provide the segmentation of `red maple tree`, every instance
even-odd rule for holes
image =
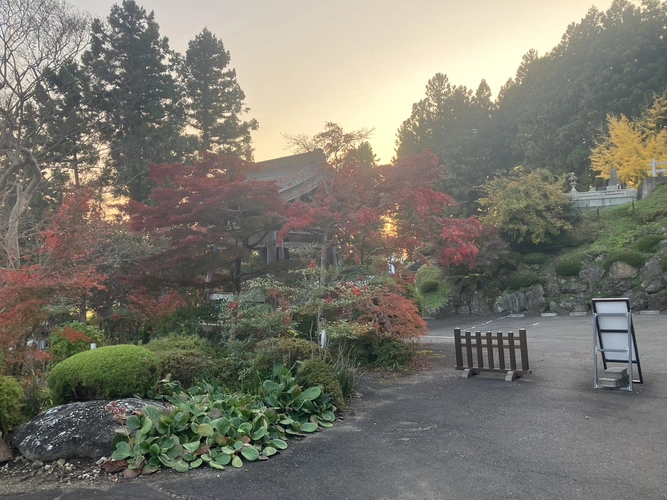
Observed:
[[[141,263],[137,271],[147,287],[171,285],[205,288],[224,287],[238,292],[243,278],[253,275],[253,271],[243,268],[267,234],[281,228],[284,203],[280,197],[276,183],[254,180],[247,175],[258,169],[257,165],[233,156],[209,154],[192,166],[177,164],[165,164],[151,165],[150,180],[156,184],[146,204],[131,201],[127,207],[131,217],[131,226],[136,231],[143,231],[153,236],[166,238],[170,243],[163,251]]]
[[[58,211],[51,217],[47,229],[39,234],[39,251],[23,256],[27,264],[17,270],[0,269],[0,347],[6,354],[10,366],[18,364],[27,357],[34,356],[33,348],[26,342],[27,338],[39,330],[50,315],[50,306],[57,305],[61,307],[78,308],[85,320],[85,299],[91,292],[103,288],[106,275],[98,269],[104,256],[102,241],[107,235],[108,223],[103,220],[102,213],[91,192],[83,190],[66,195]]]
[[[473,264],[477,253],[475,238],[479,235],[480,225],[476,218],[453,218],[452,209],[457,203],[449,196],[435,190],[431,187],[444,179],[444,170],[435,155],[428,151],[423,154],[399,161],[397,165],[382,165],[369,170],[350,162],[338,169],[336,184],[328,191],[321,189],[316,193],[311,203],[298,201],[290,205],[287,215],[288,221],[278,235],[285,239],[293,231],[308,231],[320,234],[325,247],[336,245],[340,247],[346,260],[362,264],[372,257],[378,255],[385,259],[392,255],[405,255],[412,260],[423,258],[419,250],[428,245],[441,265]]]

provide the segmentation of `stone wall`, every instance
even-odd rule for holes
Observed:
[[[460,291],[455,293],[449,303],[436,313],[436,317],[445,317],[453,314],[528,313],[554,312],[560,314],[567,314],[571,312],[585,312],[591,310],[591,299],[595,297],[628,297],[633,311],[648,310],[667,310],[667,272],[662,270],[662,261],[667,258],[667,240],[663,240],[659,251],[639,269],[622,262],[615,262],[606,272],[601,261],[594,261],[585,265],[577,277],[563,277],[556,274],[554,265],[538,266],[526,266],[538,272],[540,279],[539,284],[513,291],[506,291],[492,297],[479,291]]]

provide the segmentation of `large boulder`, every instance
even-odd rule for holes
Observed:
[[[505,292],[499,297],[497,299],[494,304],[494,311],[498,313],[503,313],[507,312],[514,313],[520,313],[526,310],[527,301],[525,293],[520,291],[516,291],[512,293]]]
[[[483,315],[491,313],[491,309],[488,304],[487,299],[481,292],[473,292],[470,302],[470,313],[474,315]]]
[[[110,401],[89,401],[73,403],[52,408],[42,413],[29,422],[18,427],[11,434],[11,443],[22,455],[31,460],[50,461],[62,458],[97,458],[108,455],[112,452],[111,447],[116,430],[121,426],[114,418],[114,414],[110,409]],[[165,404],[155,401],[130,398],[115,401],[115,408],[121,408],[128,415],[147,406],[166,408]]]
[[[533,313],[540,313],[544,311],[546,306],[545,292],[541,284],[537,284],[528,288],[525,295],[526,296],[527,304],[526,308],[528,312]]]
[[[626,263],[621,261],[617,261],[612,264],[609,270],[609,278],[612,280],[629,280],[635,278],[638,274],[638,269]]]
[[[660,258],[653,258],[646,263],[639,273],[642,280],[642,289],[647,293],[656,293],[665,287],[665,284],[663,280],[662,263]]]
[[[604,268],[599,265],[592,265],[585,268],[579,273],[579,277],[587,283],[589,291],[593,291],[597,290],[602,279],[605,273]]]
[[[551,312],[556,312],[560,314],[566,314],[570,312],[586,312],[590,307],[590,303],[582,296],[575,296],[573,297],[564,297],[558,301],[552,300],[550,303],[549,308]]]

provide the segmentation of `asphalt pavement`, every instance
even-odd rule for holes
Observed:
[[[367,376],[362,387],[363,396],[335,427],[290,444],[289,449],[267,461],[225,471],[199,470],[184,474],[166,471],[106,488],[38,492],[11,497],[18,499],[143,499],[338,499],[654,499],[667,498],[667,315],[634,315],[637,343],[645,381],[632,392],[593,388],[593,318],[589,316],[454,318],[431,322],[431,332],[420,349],[432,351],[427,366],[415,375],[400,377]],[[483,374],[466,380],[454,369],[453,328],[510,332],[526,328],[532,375],[509,383],[497,374]]]

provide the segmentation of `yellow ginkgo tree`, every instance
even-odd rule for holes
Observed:
[[[598,172],[598,177],[609,180],[611,170],[616,169],[618,173],[618,178],[621,183],[631,186],[637,186],[647,175],[650,161],[654,158],[661,160],[667,160],[667,131],[664,127],[667,116],[667,97],[656,97],[653,105],[647,109],[640,119],[636,121],[632,121],[623,115],[619,117],[608,115],[607,120],[608,130],[607,134],[599,139],[591,153],[591,170]]]

